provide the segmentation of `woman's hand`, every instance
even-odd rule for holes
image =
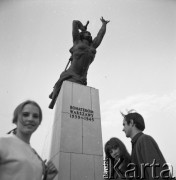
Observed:
[[[58,173],[58,171],[52,161],[48,161],[46,166],[47,176],[46,180],[53,180]]]

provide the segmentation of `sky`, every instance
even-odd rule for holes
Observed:
[[[173,166],[174,175],[176,176],[176,162],[175,158],[176,146],[175,136],[176,118],[176,29],[176,0],[0,0],[0,85],[0,136],[2,136],[11,129],[15,127],[12,123],[13,112],[18,104],[27,99],[32,99],[39,103],[43,111],[43,121],[36,133],[32,136],[31,144],[44,159],[47,156],[55,110],[47,109],[50,102],[48,97],[55,83],[59,78],[61,72],[64,70],[70,56],[69,50],[72,46],[72,20],[79,20],[84,24],[89,20],[88,29],[94,38],[102,25],[100,19],[103,15],[103,18],[110,21],[107,26],[107,30],[101,45],[98,47],[96,56],[88,71],[88,86],[93,87],[99,90],[103,144],[112,137],[118,137],[124,142],[129,152],[131,152],[131,140],[125,136],[123,131],[121,111],[125,113],[130,109],[134,109],[144,117],[146,128],[144,133],[151,135],[157,142],[167,162]]]

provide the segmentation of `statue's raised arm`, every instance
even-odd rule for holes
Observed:
[[[88,23],[84,26],[79,20],[73,20],[72,25],[72,30],[73,42],[79,41],[80,39],[80,34],[79,30],[84,31],[86,31],[87,27],[87,26],[89,23],[89,21],[86,22]]]
[[[97,35],[94,39],[92,45],[95,49],[96,48],[100,45],[103,38],[106,32],[106,27],[107,23],[111,22],[108,20],[109,21],[105,20],[102,16],[101,19],[100,19],[102,23],[102,26]]]

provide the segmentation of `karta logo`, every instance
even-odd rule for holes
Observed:
[[[120,166],[120,159],[114,164],[112,164],[110,159],[105,159],[104,162],[104,171],[103,178],[106,179],[114,179],[114,175],[113,170],[117,175],[117,177],[119,177],[122,179],[147,179],[145,178],[156,179],[176,179],[176,177],[173,176],[173,167],[171,164],[167,163],[165,163],[162,165],[156,162],[155,158],[152,163],[141,163],[140,166],[137,165],[133,163],[129,163],[127,166],[127,170],[124,172],[121,171]],[[146,171],[149,172],[151,173],[147,175]]]

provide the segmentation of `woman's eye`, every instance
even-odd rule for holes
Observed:
[[[27,113],[23,113],[23,115],[22,113],[23,117],[28,117],[30,115]]]
[[[39,115],[37,114],[32,116],[35,118],[39,118]]]

